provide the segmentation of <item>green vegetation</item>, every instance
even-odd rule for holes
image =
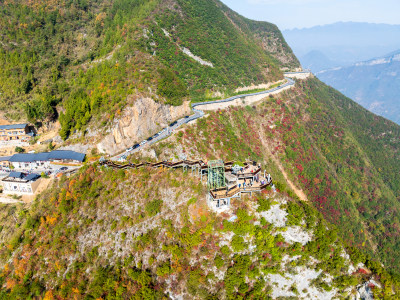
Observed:
[[[70,178],[62,177],[52,189],[43,194],[30,206],[23,205],[2,207],[0,215],[1,228],[0,233],[1,248],[0,261],[3,267],[0,273],[0,298],[15,299],[41,297],[90,299],[95,298],[114,299],[124,297],[135,299],[159,299],[166,296],[166,290],[173,294],[184,292],[196,299],[219,298],[226,296],[230,298],[251,298],[268,297],[275,287],[265,276],[290,274],[294,268],[316,269],[315,262],[309,263],[311,256],[318,260],[317,268],[334,278],[333,284],[326,283],[321,276],[309,288],[322,288],[326,290],[335,290],[339,295],[367,278],[363,275],[347,275],[347,268],[350,262],[340,256],[343,246],[335,228],[325,222],[317,211],[307,204],[288,198],[283,194],[278,194],[273,198],[260,194],[252,198],[245,197],[233,202],[233,209],[238,218],[233,222],[229,222],[223,217],[210,212],[207,208],[202,190],[198,190],[199,179],[177,170],[158,170],[146,169],[127,171],[117,171],[93,165],[85,167],[77,174]],[[314,230],[312,241],[303,246],[299,243],[287,242],[280,233],[290,227],[278,228],[251,212],[257,205],[259,213],[270,209],[271,203],[279,204],[283,197],[289,202],[280,208],[290,207],[289,218],[295,210],[295,219],[305,219],[308,230]],[[386,290],[382,290],[387,297],[393,294],[387,288],[395,287],[393,278],[378,264],[364,256],[360,258],[384,279]],[[294,283],[286,288],[294,294],[302,295]],[[222,274],[223,280],[217,278],[214,267]],[[359,257],[354,251],[350,256]],[[224,238],[233,234],[231,240]]]
[[[265,168],[275,175],[280,173],[270,155],[283,164],[293,182],[299,185],[326,219],[338,226],[341,236],[350,246],[354,246],[371,255],[378,255],[386,265],[396,267],[400,262],[399,233],[400,223],[399,206],[397,196],[400,191],[397,175],[400,171],[398,162],[400,128],[396,124],[375,116],[332,89],[313,79],[300,84],[300,94],[287,93],[277,98],[269,98],[263,104],[243,109],[232,107],[225,111],[212,112],[208,118],[199,120],[195,128],[187,128],[181,138],[181,142],[186,152],[203,155],[208,159],[222,158],[226,160],[233,158],[240,161],[250,158],[255,160],[268,162]],[[290,224],[298,226],[305,212],[289,203],[288,209],[291,213]],[[291,197],[295,196],[294,192],[280,184],[286,180],[276,176],[274,181],[278,190],[285,192]]]
[[[304,95],[295,99],[286,105],[281,104],[274,110],[282,116],[282,121],[273,132],[275,136],[280,136],[284,144],[280,153],[287,155],[287,167],[292,170],[291,175],[307,193],[310,199],[329,221],[338,225],[343,238],[351,245],[362,249],[371,255],[378,254],[385,265],[394,267],[394,272],[400,262],[399,237],[397,228],[400,224],[399,206],[397,196],[400,191],[397,175],[400,171],[400,167],[398,163],[400,142],[396,137],[400,134],[400,127],[384,119],[375,116],[332,89],[315,80],[310,80],[302,85]],[[296,116],[308,116],[305,122]]]
[[[21,147],[17,146],[16,148],[15,146],[15,152],[20,153],[24,153],[25,151],[25,149]]]
[[[157,88],[160,95],[170,100],[167,103],[174,105],[180,105],[184,102],[182,100],[187,94],[187,89],[185,85],[181,81],[171,70],[161,70],[159,71],[161,78]]]
[[[176,137],[184,153],[209,160],[218,159],[243,161],[252,159],[262,162],[273,176],[278,193],[274,199],[270,192],[233,203],[237,220],[229,223],[224,216],[211,213],[204,203],[204,188],[199,180],[175,171],[136,170],[127,172],[87,166],[70,179],[62,177],[52,189],[43,194],[30,206],[7,206],[1,211],[0,298],[14,299],[45,298],[109,298],[158,299],[166,296],[165,290],[178,294],[184,291],[194,298],[268,298],[274,288],[265,278],[270,274],[283,275],[301,266],[320,270],[334,278],[331,284],[324,275],[316,277],[313,285],[323,291],[335,290],[339,293],[370,278],[364,273],[349,275],[347,269],[350,263],[342,254],[346,248],[354,265],[360,261],[382,282],[382,289],[373,289],[377,299],[397,299],[399,292],[400,239],[399,172],[400,127],[384,119],[373,115],[316,79],[298,82],[296,90],[274,97],[257,106],[237,107],[215,112],[179,133]],[[138,97],[149,96],[164,103],[179,105],[186,99],[197,101],[221,92],[228,92],[240,86],[282,79],[281,67],[299,66],[275,25],[244,19],[218,1],[204,0],[175,0],[171,1],[115,0],[22,1],[10,0],[0,4],[0,108],[17,120],[23,110],[30,122],[47,122],[59,118],[63,140],[92,123],[105,125]],[[261,214],[280,202],[279,196],[286,199],[279,207],[288,213],[286,225],[278,228],[266,221]],[[304,244],[285,241],[284,232],[294,226],[313,234],[311,240]],[[310,203],[300,202],[294,192],[286,186],[282,168],[293,183],[303,190]],[[203,65],[181,52],[184,47],[213,66]],[[288,288],[295,298],[303,293],[293,284]],[[162,156],[167,144],[158,144],[156,154]],[[170,155],[177,146],[171,143],[167,149]],[[213,273],[214,265],[223,276]]]
[[[162,203],[163,203],[162,200],[156,200],[158,199],[150,201],[146,204],[145,209],[149,216],[154,216],[161,211]]]
[[[124,107],[143,95],[168,104],[179,105],[189,96],[193,99],[204,99],[206,94],[216,91],[233,90],[239,86],[271,81],[283,78],[279,66],[283,64],[264,48],[260,39],[253,34],[251,22],[231,11],[220,3],[209,0],[178,0],[168,3],[157,0],[118,0],[106,1],[80,0],[28,2],[12,0],[0,4],[0,95],[0,109],[8,113],[9,118],[19,119],[23,110],[29,122],[48,122],[59,118],[62,128],[60,135],[65,140],[76,130],[82,130],[91,122],[103,125],[119,115]],[[274,26],[270,24],[260,31],[268,39],[277,45],[286,44]],[[203,59],[212,62],[213,67],[202,65],[182,52],[184,47]],[[286,55],[295,61],[292,51],[284,46]],[[169,38],[163,30],[170,32]]]
[[[194,156],[202,156],[208,160],[218,158],[242,161],[250,158],[264,163],[266,170],[272,174],[277,190],[293,198],[297,197],[293,190],[288,188],[277,164],[281,164],[291,181],[304,191],[309,201],[318,209],[325,219],[338,227],[337,233],[344,241],[349,249],[358,249],[362,252],[356,258],[368,265],[367,256],[380,260],[391,272],[390,278],[396,278],[400,261],[399,235],[400,221],[398,197],[399,192],[398,175],[400,171],[399,166],[400,126],[370,113],[342,95],[315,79],[310,80],[297,82],[298,88],[294,91],[270,98],[258,105],[241,108],[232,107],[223,111],[210,112],[208,118],[201,119],[193,126],[184,130],[179,142],[184,152]],[[289,202],[287,208],[290,213],[288,223],[292,225],[303,226],[302,219],[312,228],[316,222],[314,217],[309,217],[309,209]],[[270,204],[261,200],[259,204],[268,208]]]

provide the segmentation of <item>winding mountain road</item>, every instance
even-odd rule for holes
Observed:
[[[238,99],[250,96],[254,96],[268,94],[276,92],[280,92],[284,90],[288,87],[295,86],[295,81],[291,77],[295,77],[297,76],[303,79],[304,76],[309,76],[310,72],[306,71],[300,72],[289,72],[285,74],[286,83],[282,84],[277,87],[263,91],[255,93],[244,94],[238,95],[225,99],[210,101],[194,103],[191,106],[194,113],[193,115],[182,118],[172,123],[173,125],[166,128],[161,131],[150,138],[141,142],[135,149],[128,150],[124,153],[115,156],[111,158],[111,160],[118,161],[125,161],[127,156],[131,154],[141,150],[144,146],[153,144],[171,135],[173,131],[183,125],[191,122],[197,119],[201,118],[205,115],[204,111],[200,109],[201,106],[231,102]]]

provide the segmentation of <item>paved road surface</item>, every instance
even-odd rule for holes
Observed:
[[[255,93],[243,94],[220,100],[202,102],[194,103],[191,106],[194,113],[193,115],[177,120],[173,126],[169,126],[162,131],[161,134],[153,136],[153,139],[130,151],[127,151],[121,154],[115,156],[111,158],[111,160],[120,161],[124,161],[127,156],[140,150],[147,145],[154,144],[160,140],[165,138],[172,134],[174,130],[185,124],[200,118],[206,114],[200,108],[201,106],[206,105],[212,104],[223,103],[233,101],[239,98],[250,96],[266,94],[282,90],[289,86],[294,86],[295,84],[294,80],[288,77],[285,77],[286,83],[274,88],[259,92]],[[289,72],[285,74],[291,75],[309,73],[307,70],[302,72]]]

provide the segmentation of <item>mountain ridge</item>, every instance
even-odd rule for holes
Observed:
[[[354,22],[342,22],[303,29],[291,30],[282,31],[285,38],[294,51],[296,55],[304,65],[303,67],[308,68],[307,60],[302,60],[302,57],[314,50],[320,51],[338,66],[343,66],[350,65],[357,62],[385,55],[390,52],[400,49],[400,25],[379,24]],[[313,69],[314,73],[322,69]]]
[[[254,161],[272,175],[275,187],[234,200],[225,211],[215,212],[210,200],[207,184],[198,177],[194,169],[152,168],[148,167],[132,170],[115,170],[96,163],[103,154],[90,150],[86,164],[75,174],[60,177],[32,203],[2,206],[0,213],[0,298],[157,299],[169,297],[190,299],[273,298],[355,298],[369,285],[368,295],[383,299],[397,299],[400,292],[400,233],[399,180],[400,126],[373,114],[315,78],[297,81],[294,88],[247,105],[243,98],[241,106],[207,112],[205,117],[179,128],[174,134],[127,157],[130,162],[176,161],[180,158],[233,161],[241,168],[244,161]],[[7,49],[0,47],[0,66],[6,71],[0,74],[0,85],[3,107],[28,101],[27,113],[32,120],[46,122],[60,114],[61,136],[71,144],[90,139],[96,129],[99,135],[115,120],[126,112],[140,116],[137,122],[168,122],[167,112],[157,113],[169,105],[180,107],[184,100],[196,101],[248,85],[283,79],[283,69],[298,69],[299,63],[275,25],[252,21],[241,17],[216,0],[175,0],[161,1],[123,0],[101,1],[66,0],[26,2],[11,0],[0,4],[0,29],[7,33]],[[286,183],[290,183],[304,193],[307,202],[301,201]],[[145,103],[134,112],[126,109],[146,98],[154,102]],[[63,29],[76,29],[77,35],[69,35]],[[22,49],[28,41],[37,47]],[[80,51],[80,56],[72,61],[74,51]]]
[[[20,110],[25,110],[27,119],[33,122],[47,122],[59,118],[62,127],[61,136],[64,140],[75,130],[82,131],[91,120],[95,124],[111,121],[117,112],[126,107],[128,95],[136,94],[151,97],[156,101],[179,106],[187,97],[204,99],[211,93],[228,92],[242,86],[263,83],[283,77],[280,67],[299,67],[298,62],[275,25],[248,20],[235,13],[218,1],[197,1],[195,6],[191,1],[176,0],[166,1],[153,0],[149,2],[121,0],[90,2],[61,1],[59,6],[50,1],[32,4],[13,0],[0,4],[1,21],[4,34],[0,35],[0,65],[4,71],[0,76],[0,106],[11,118],[21,118]],[[183,48],[195,55],[212,63],[213,67],[204,66],[183,52]],[[17,20],[13,15],[23,14],[25,19]],[[22,56],[16,65],[14,56]],[[45,42],[41,35],[48,37],[49,42]],[[210,22],[209,16],[213,16],[215,23]],[[26,48],[28,42],[34,47]],[[43,11],[52,11],[45,15]]]
[[[351,98],[373,112],[383,116],[400,125],[400,108],[398,104],[398,96],[400,92],[398,83],[400,82],[400,49],[384,56],[357,63],[350,66],[331,69],[321,71],[316,74],[320,79],[336,88],[347,96]]]

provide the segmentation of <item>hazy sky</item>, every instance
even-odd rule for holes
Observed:
[[[222,0],[225,4],[245,17],[257,20],[268,21],[278,25],[281,30],[287,29],[309,27],[343,21],[365,22],[376,23],[400,24],[400,0]]]

